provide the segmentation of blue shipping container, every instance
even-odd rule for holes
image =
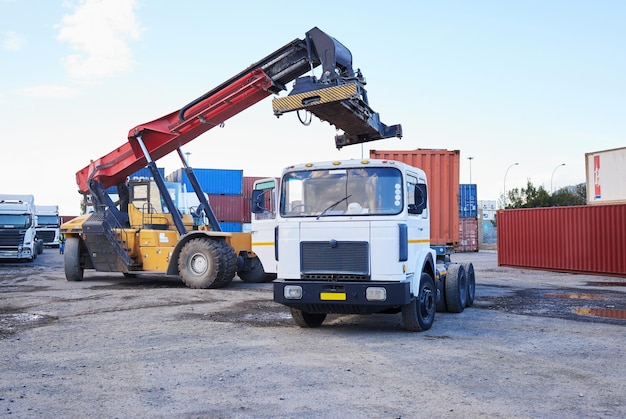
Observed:
[[[478,209],[477,192],[477,184],[459,184],[459,216],[462,218],[474,218],[478,216],[477,209]]]
[[[242,232],[243,230],[243,223],[239,222],[220,222],[220,225],[223,232]]]
[[[242,195],[243,189],[243,170],[217,169],[195,169],[194,167],[193,171],[203,191],[208,194],[222,195]],[[181,167],[167,176],[167,180],[171,182],[176,182],[185,184],[187,191],[192,191],[193,189],[185,171]]]
[[[130,180],[145,179],[152,179],[153,177],[151,171],[146,167],[132,174],[129,178]],[[110,194],[117,194],[117,189],[116,185],[111,187],[107,188],[106,192]],[[163,179],[165,176],[164,172],[164,168],[156,168]]]

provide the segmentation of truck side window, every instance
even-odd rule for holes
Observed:
[[[422,214],[427,207],[427,185],[424,183],[420,183],[418,179],[414,176],[408,175],[407,178],[408,209],[410,214]]]

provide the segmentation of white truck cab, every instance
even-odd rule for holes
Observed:
[[[437,309],[442,309],[445,302],[445,278],[448,266],[436,265],[436,253],[430,246],[430,225],[427,180],[424,171],[400,162],[389,160],[347,160],[301,164],[288,167],[283,171],[274,231],[274,252],[277,269],[277,280],[274,284],[274,301],[288,306],[296,323],[304,328],[321,326],[328,313],[356,314],[401,313],[407,329],[413,331],[428,330],[432,325]],[[456,286],[459,292],[457,305],[466,305],[467,285],[465,270],[461,267],[462,275],[457,275]]]

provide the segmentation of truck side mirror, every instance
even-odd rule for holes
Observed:
[[[265,197],[264,197],[266,190],[252,190],[251,208],[251,212],[256,214],[263,213],[266,209],[264,205],[265,203]]]
[[[422,214],[427,207],[427,184],[415,184],[414,196],[415,202],[410,204],[408,209],[409,213],[414,214]]]

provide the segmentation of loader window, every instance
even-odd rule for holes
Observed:
[[[355,168],[339,168],[292,172],[285,174],[282,184],[282,191],[280,207],[281,215],[285,217],[321,217],[344,216],[392,215],[400,213],[403,208],[404,193],[402,185],[402,177],[400,171],[392,167],[357,167]]]

